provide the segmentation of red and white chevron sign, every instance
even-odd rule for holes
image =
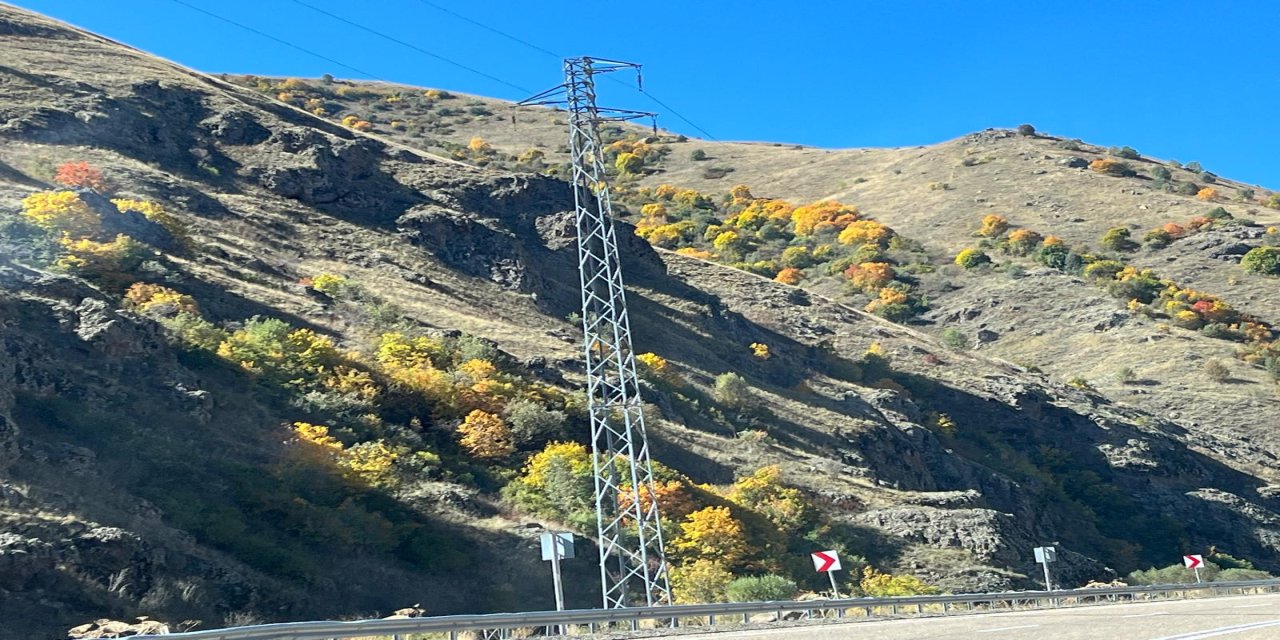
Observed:
[[[842,569],[836,550],[829,550],[827,551],[815,552],[811,554],[811,558],[815,567],[818,572],[828,572],[840,570]]]
[[[1203,565],[1203,557],[1197,554],[1195,555],[1184,555],[1184,564],[1187,569],[1195,569]]]

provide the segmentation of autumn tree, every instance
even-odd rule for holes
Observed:
[[[1095,172],[1115,177],[1130,177],[1136,175],[1136,172],[1128,163],[1121,161],[1108,158],[1101,158],[1093,161],[1089,164],[1089,168]]]
[[[828,231],[840,231],[859,218],[859,212],[856,206],[846,205],[836,201],[825,200],[816,202],[796,208],[791,212],[791,219],[794,225],[795,234],[801,236],[808,236],[817,232]]]
[[[79,238],[91,235],[100,228],[101,219],[75,192],[69,191],[42,192],[31,195],[22,200],[23,216],[34,225],[52,234]]]
[[[885,262],[868,262],[866,263],[850,265],[844,272],[845,276],[853,286],[867,292],[877,291],[892,281],[895,275],[891,265]]]
[[[1217,199],[1219,192],[1215,189],[1210,187],[1206,187],[1199,190],[1196,195],[1197,199],[1204,201],[1211,201]]]
[[[995,238],[1004,233],[1009,227],[1008,220],[1003,216],[996,214],[990,214],[983,217],[980,228],[975,234],[979,236]]]
[[[837,241],[842,244],[849,244],[856,245],[869,244],[884,247],[893,235],[893,231],[888,227],[873,220],[857,220],[852,222],[842,230],[838,236]]]
[[[733,516],[731,510],[724,506],[710,506],[688,514],[681,525],[681,533],[672,543],[673,551],[682,558],[694,561],[701,559],[717,561],[731,567],[746,555],[747,547],[741,522]]]
[[[510,429],[500,416],[477,409],[470,412],[458,428],[459,442],[471,455],[484,459],[502,458],[514,453],[514,439]]]
[[[878,571],[874,567],[868,566],[863,569],[860,587],[866,595],[874,597],[906,596],[915,595],[930,595],[940,593],[939,589],[925,583],[919,579],[909,575],[894,575]]]
[[[1109,250],[1127,252],[1136,250],[1138,246],[1131,238],[1131,233],[1129,229],[1124,227],[1112,227],[1103,235],[1100,241],[1101,246]]]
[[[781,283],[789,285],[797,285],[805,278],[804,274],[801,270],[794,267],[783,267],[775,277],[774,280]]]
[[[1044,239],[1036,231],[1020,228],[1010,232],[1007,238],[1006,243],[1007,248],[1010,253],[1015,255],[1024,256],[1037,248]]]
[[[687,564],[674,566],[670,570],[671,586],[676,604],[697,604],[727,602],[726,587],[733,580],[733,576],[719,561],[708,559],[699,559]]]
[[[101,171],[84,161],[64,163],[55,169],[54,181],[63,186],[84,188],[103,193],[108,192],[108,186]]]
[[[990,257],[984,252],[979,249],[973,248],[966,248],[957,254],[954,260],[954,263],[966,269],[972,269],[991,262]]]

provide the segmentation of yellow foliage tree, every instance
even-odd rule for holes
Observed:
[[[764,343],[752,343],[750,346],[754,357],[763,360],[768,360],[771,356],[770,350],[768,345]]]
[[[499,416],[477,409],[468,414],[458,429],[460,444],[473,456],[485,459],[501,458],[514,453],[514,438],[509,427]]]
[[[711,506],[692,512],[685,518],[681,528],[681,533],[672,543],[673,549],[682,557],[695,561],[699,559],[717,560],[730,567],[742,558],[747,550],[742,524],[735,518],[728,507]]]
[[[858,220],[850,223],[839,235],[837,241],[842,244],[870,244],[882,247],[886,245],[894,233],[890,228],[878,222],[871,220]]]
[[[785,532],[794,531],[805,526],[814,513],[814,509],[798,489],[785,486],[781,480],[781,468],[777,465],[769,465],[759,469],[752,474],[736,481],[724,495],[727,499],[762,514],[781,530]]]
[[[492,151],[492,146],[484,138],[477,136],[470,138],[468,145],[468,149],[473,152],[481,154]]]
[[[128,199],[112,199],[111,201],[121,213],[128,211],[135,211],[141,214],[147,219],[160,225],[177,237],[185,237],[187,228],[180,222],[161,205],[157,203],[148,201]]]
[[[77,193],[69,191],[43,192],[30,195],[22,201],[24,218],[47,232],[75,237],[82,237],[93,234],[100,226],[100,217],[82,201]]]
[[[647,352],[636,356],[636,360],[640,365],[642,374],[657,380],[673,384],[682,384],[683,380],[671,365],[668,360],[652,352]]]
[[[539,452],[531,456],[524,467],[520,482],[530,487],[541,489],[546,488],[554,468],[565,467],[571,474],[579,476],[593,473],[591,457],[585,445],[575,442],[550,442]]]
[[[184,312],[199,316],[199,310],[196,301],[190,296],[160,285],[139,282],[132,285],[125,291],[124,299],[126,306],[133,308],[143,313],[159,310],[168,315]]]
[[[922,595],[930,595],[940,593],[939,589],[925,583],[919,579],[909,575],[893,575],[881,572],[870,566],[866,566],[863,570],[860,586],[866,595],[876,597]]]
[[[727,601],[726,588],[733,579],[733,575],[718,561],[706,559],[700,559],[688,564],[673,566],[670,571],[671,588],[677,604],[697,604],[723,602]]]
[[[1219,193],[1216,189],[1210,187],[1206,187],[1199,190],[1196,195],[1197,199],[1204,201],[1210,201],[1214,200],[1218,197]]]

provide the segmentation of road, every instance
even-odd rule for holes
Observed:
[[[1229,640],[1280,639],[1280,593],[1267,595],[1093,606],[1066,609],[912,619],[822,624],[782,629],[725,632],[677,636],[683,640],[866,640],[1014,640],[1018,639],[1071,640],[1121,639],[1128,640],[1197,640],[1223,637]]]

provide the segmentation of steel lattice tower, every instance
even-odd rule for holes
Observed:
[[[569,148],[571,153],[582,306],[582,318],[594,471],[600,567],[605,609],[641,604],[649,606],[670,604],[671,600],[653,473],[643,416],[610,197],[598,128],[601,123],[654,116],[650,113],[600,108],[596,103],[595,75],[630,68],[639,74],[640,64],[585,57],[564,60],[565,83],[521,104],[565,104],[569,113]],[[562,91],[564,99],[538,101]],[[643,598],[631,591],[643,589]]]

